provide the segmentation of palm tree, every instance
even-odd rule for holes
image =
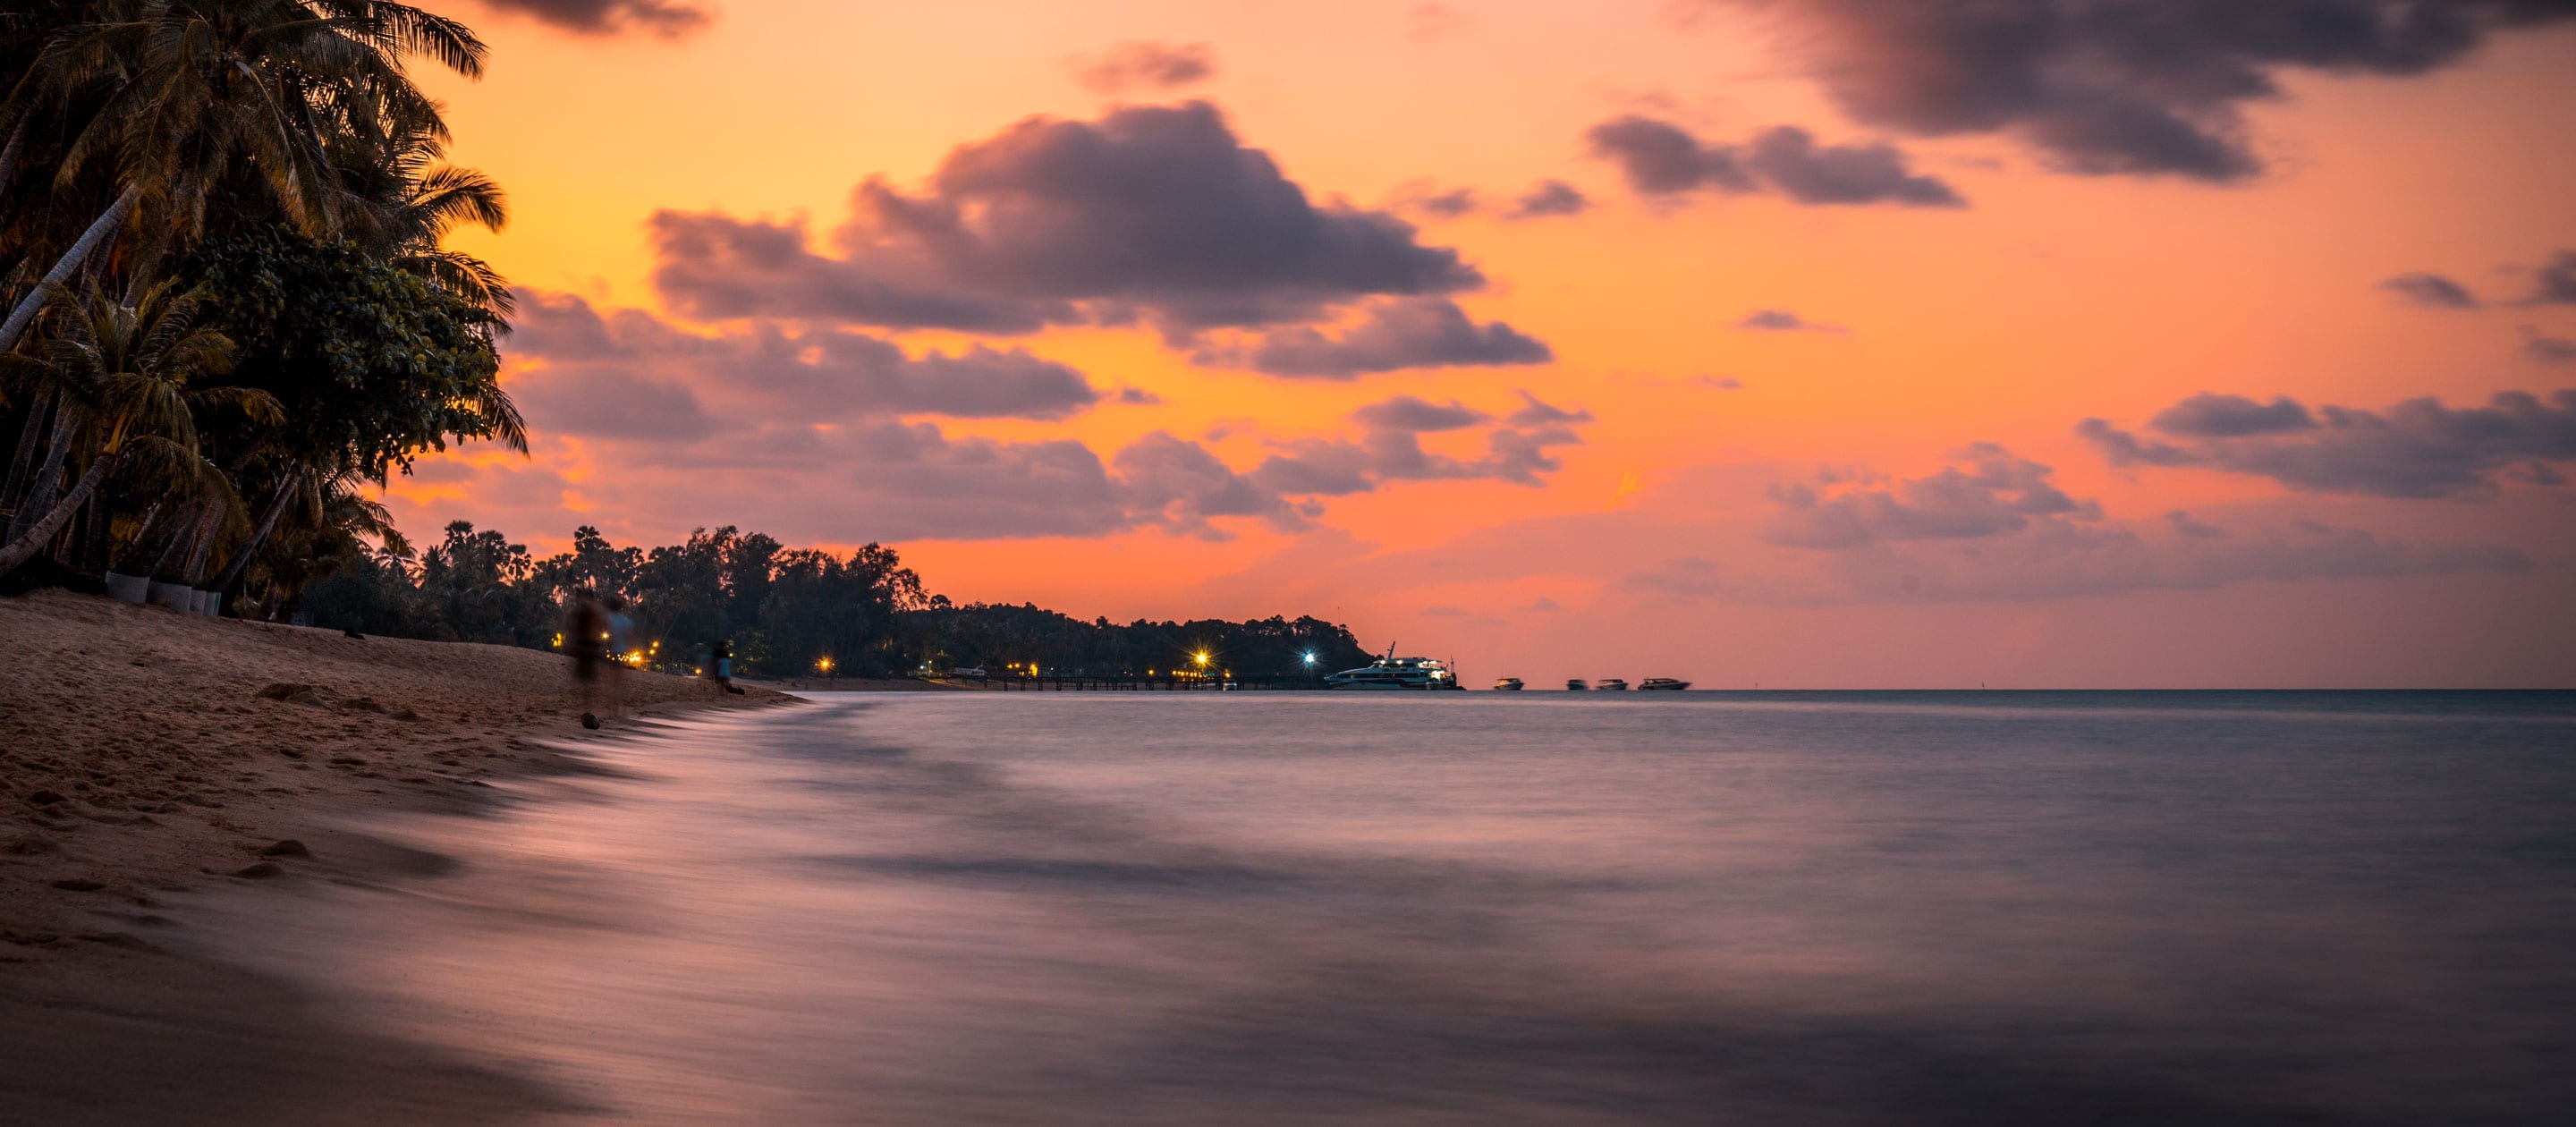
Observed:
[[[83,94],[105,90],[104,101],[66,148],[54,177],[58,192],[76,191],[93,163],[111,162],[118,193],[0,324],[0,353],[13,349],[47,301],[139,207],[169,212],[168,230],[192,234],[202,228],[208,200],[222,190],[239,157],[288,216],[311,232],[335,229],[341,208],[325,154],[330,139],[353,112],[379,106],[443,135],[435,104],[412,85],[403,64],[422,55],[469,77],[479,77],[485,47],[462,24],[409,6],[377,0],[136,0],[111,6],[109,19],[68,29],[43,47],[7,116],[20,124],[39,107],[71,107]]]
[[[89,466],[69,491],[0,547],[0,575],[11,571],[47,544],[117,468],[138,456],[162,491],[218,498],[229,492],[218,471],[197,452],[198,416],[220,407],[232,407],[265,424],[282,420],[277,402],[265,393],[241,388],[193,386],[199,378],[230,371],[232,342],[222,334],[197,323],[204,299],[196,292],[178,292],[170,281],[143,288],[132,304],[108,299],[94,280],[83,294],[57,293],[54,299],[80,312],[51,350],[53,362],[64,374],[67,397],[56,416],[54,441],[27,501],[28,512],[46,504],[73,447],[86,439]]]

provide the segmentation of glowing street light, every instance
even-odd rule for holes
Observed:
[[[1199,651],[1194,656],[1195,663],[1203,667],[1209,663],[1210,659],[1210,654],[1205,651]]]
[[[1303,654],[1302,660],[1304,665],[1311,667],[1316,663],[1317,656],[1313,651],[1308,651]]]
[[[818,660],[817,666],[819,672],[827,676],[830,674],[834,664],[831,658],[827,656]]]

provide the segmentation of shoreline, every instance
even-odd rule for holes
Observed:
[[[626,673],[630,718],[585,732],[573,714],[562,656],[511,647],[341,635],[335,631],[193,616],[53,590],[0,600],[0,632],[12,650],[0,678],[0,906],[0,1019],[15,1043],[0,1076],[0,1123],[482,1123],[536,1120],[586,1108],[498,1061],[472,1061],[356,1027],[330,1013],[329,1001],[188,948],[188,898],[294,890],[317,882],[380,885],[444,873],[452,862],[369,834],[370,819],[425,810],[472,816],[498,808],[507,784],[599,770],[580,756],[544,745],[610,741],[646,717],[713,708],[775,707],[793,698],[758,686],[732,697],[705,680]]]

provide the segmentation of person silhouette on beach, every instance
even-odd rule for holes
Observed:
[[[606,630],[608,635],[608,652],[609,668],[606,684],[609,712],[612,717],[623,717],[625,690],[624,678],[629,664],[633,627],[632,619],[625,613],[627,602],[622,595],[610,594],[604,600]]]
[[[592,590],[584,588],[573,592],[566,602],[566,616],[562,630],[563,647],[570,658],[576,706],[582,709],[581,722],[585,728],[596,729],[602,726],[596,708],[600,692],[601,667],[607,642],[608,620]]]

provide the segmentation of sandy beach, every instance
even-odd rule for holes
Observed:
[[[367,836],[370,814],[429,809],[470,811],[493,800],[492,781],[585,769],[581,760],[537,745],[616,737],[620,724],[585,733],[569,705],[561,656],[505,647],[342,636],[341,632],[189,616],[58,591],[0,600],[0,633],[10,656],[0,667],[0,1026],[11,1030],[9,1058],[0,1064],[0,1123],[347,1122],[360,1115],[404,1122],[486,1122],[542,1112],[549,1097],[496,1071],[329,1024],[306,999],[275,982],[170,949],[189,924],[176,899],[314,881],[377,882],[439,872],[444,860]],[[777,704],[786,698],[760,688],[729,697],[707,682],[637,672],[626,678],[634,714]]]

